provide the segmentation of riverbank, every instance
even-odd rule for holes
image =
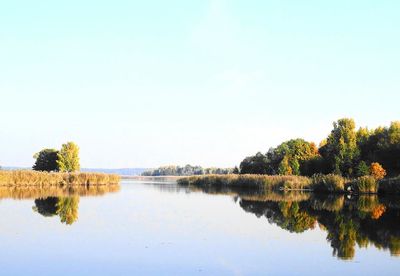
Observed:
[[[216,175],[196,176],[184,177],[177,180],[178,184],[184,186],[213,187],[233,187],[248,188],[269,191],[293,190],[326,193],[344,193],[367,194],[400,194],[400,177],[391,178],[378,181],[371,176],[365,176],[354,179],[348,179],[341,176],[332,174],[324,175],[316,175],[312,177],[296,176],[264,175],[255,175],[247,174],[245,175]]]
[[[27,186],[44,187],[65,185],[72,186],[79,186],[84,185],[88,186],[107,185],[115,185],[120,183],[120,176],[115,174],[95,173],[84,173],[80,172],[68,173],[48,172],[44,172],[28,170],[21,170],[19,171],[0,171],[0,186],[13,187]]]

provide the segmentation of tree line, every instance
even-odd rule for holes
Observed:
[[[373,175],[378,179],[387,176],[396,176],[400,174],[400,121],[392,122],[389,127],[379,127],[375,129],[361,128],[357,130],[354,120],[349,118],[343,118],[333,123],[333,128],[328,137],[321,142],[319,146],[312,142],[309,142],[299,138],[286,141],[274,148],[271,148],[264,154],[260,152],[252,156],[246,157],[240,164],[239,173],[244,174],[294,175],[311,176],[315,174],[327,174],[332,173],[348,177],[358,177],[368,175]]]
[[[52,149],[47,148],[42,150],[34,155],[35,163],[32,168],[37,171],[60,172],[75,172],[80,170],[79,148],[74,142],[68,142],[63,144],[60,150]]]
[[[187,165],[182,167],[178,166],[174,166],[173,165],[169,166],[165,166],[150,170],[146,171],[142,173],[142,176],[186,176],[195,175],[218,174],[232,174],[234,169],[230,168],[203,168],[200,166],[195,166]]]

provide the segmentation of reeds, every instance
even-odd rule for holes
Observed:
[[[20,170],[16,171],[0,171],[0,186],[7,186],[11,187],[20,186],[30,186],[43,187],[64,185],[73,186],[85,185],[89,186],[96,185],[100,185],[119,184],[120,180],[119,176],[114,174],[94,173],[83,173],[79,172],[73,173],[54,173],[24,170]]]
[[[321,175],[323,174],[317,174],[312,177],[312,182],[311,186],[313,190],[313,191],[317,192],[338,193],[342,193],[345,191],[345,187],[346,179],[339,175],[333,174]]]
[[[182,178],[177,181],[179,185],[190,186],[202,186],[204,187],[211,186],[224,187],[222,186],[234,187],[253,188],[267,190],[301,190],[308,189],[311,183],[310,179],[307,177],[300,176],[256,175],[208,175],[206,176],[194,176]]]
[[[351,183],[351,186],[354,188],[355,192],[362,194],[374,194],[378,193],[378,190],[379,184],[375,179],[374,177],[370,176],[363,176],[358,178]]]
[[[400,194],[400,177],[385,179],[378,182],[371,176],[365,176],[355,179],[348,179],[336,174],[329,174],[325,175],[321,174],[315,175],[311,178],[302,176],[261,175],[209,175],[185,177],[177,180],[178,184],[185,186],[210,187],[216,187],[220,188],[227,187],[247,188],[270,191],[295,190],[312,191],[318,193],[348,193],[355,192],[359,194],[374,194],[378,193],[393,194]]]

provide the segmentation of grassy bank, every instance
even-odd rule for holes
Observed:
[[[368,194],[375,194],[379,193],[390,194],[400,194],[400,177],[393,178],[376,181],[372,176],[365,176],[355,179],[348,179],[338,175],[329,174],[327,175],[316,175],[312,177],[297,176],[263,175],[217,175],[197,176],[185,177],[178,180],[178,184],[185,186],[210,187],[233,187],[257,189],[267,191],[290,190],[296,190],[311,191],[319,193],[345,193]]]
[[[30,186],[43,187],[64,185],[75,186],[85,185],[90,186],[100,185],[119,184],[120,180],[119,176],[114,174],[94,173],[83,173],[79,172],[75,173],[53,173],[23,170],[19,171],[0,171],[0,186],[11,186],[15,187],[20,186]]]

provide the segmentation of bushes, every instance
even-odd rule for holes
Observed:
[[[120,176],[112,174],[94,173],[53,173],[33,171],[0,171],[0,186],[34,186],[43,187],[61,185],[97,185],[118,184],[120,181]]]
[[[312,178],[312,184],[311,186],[314,191],[318,192],[322,192],[339,193],[343,192],[346,190],[344,188],[346,180],[342,176],[334,174],[330,174],[326,175],[318,174],[319,175],[314,175]]]

